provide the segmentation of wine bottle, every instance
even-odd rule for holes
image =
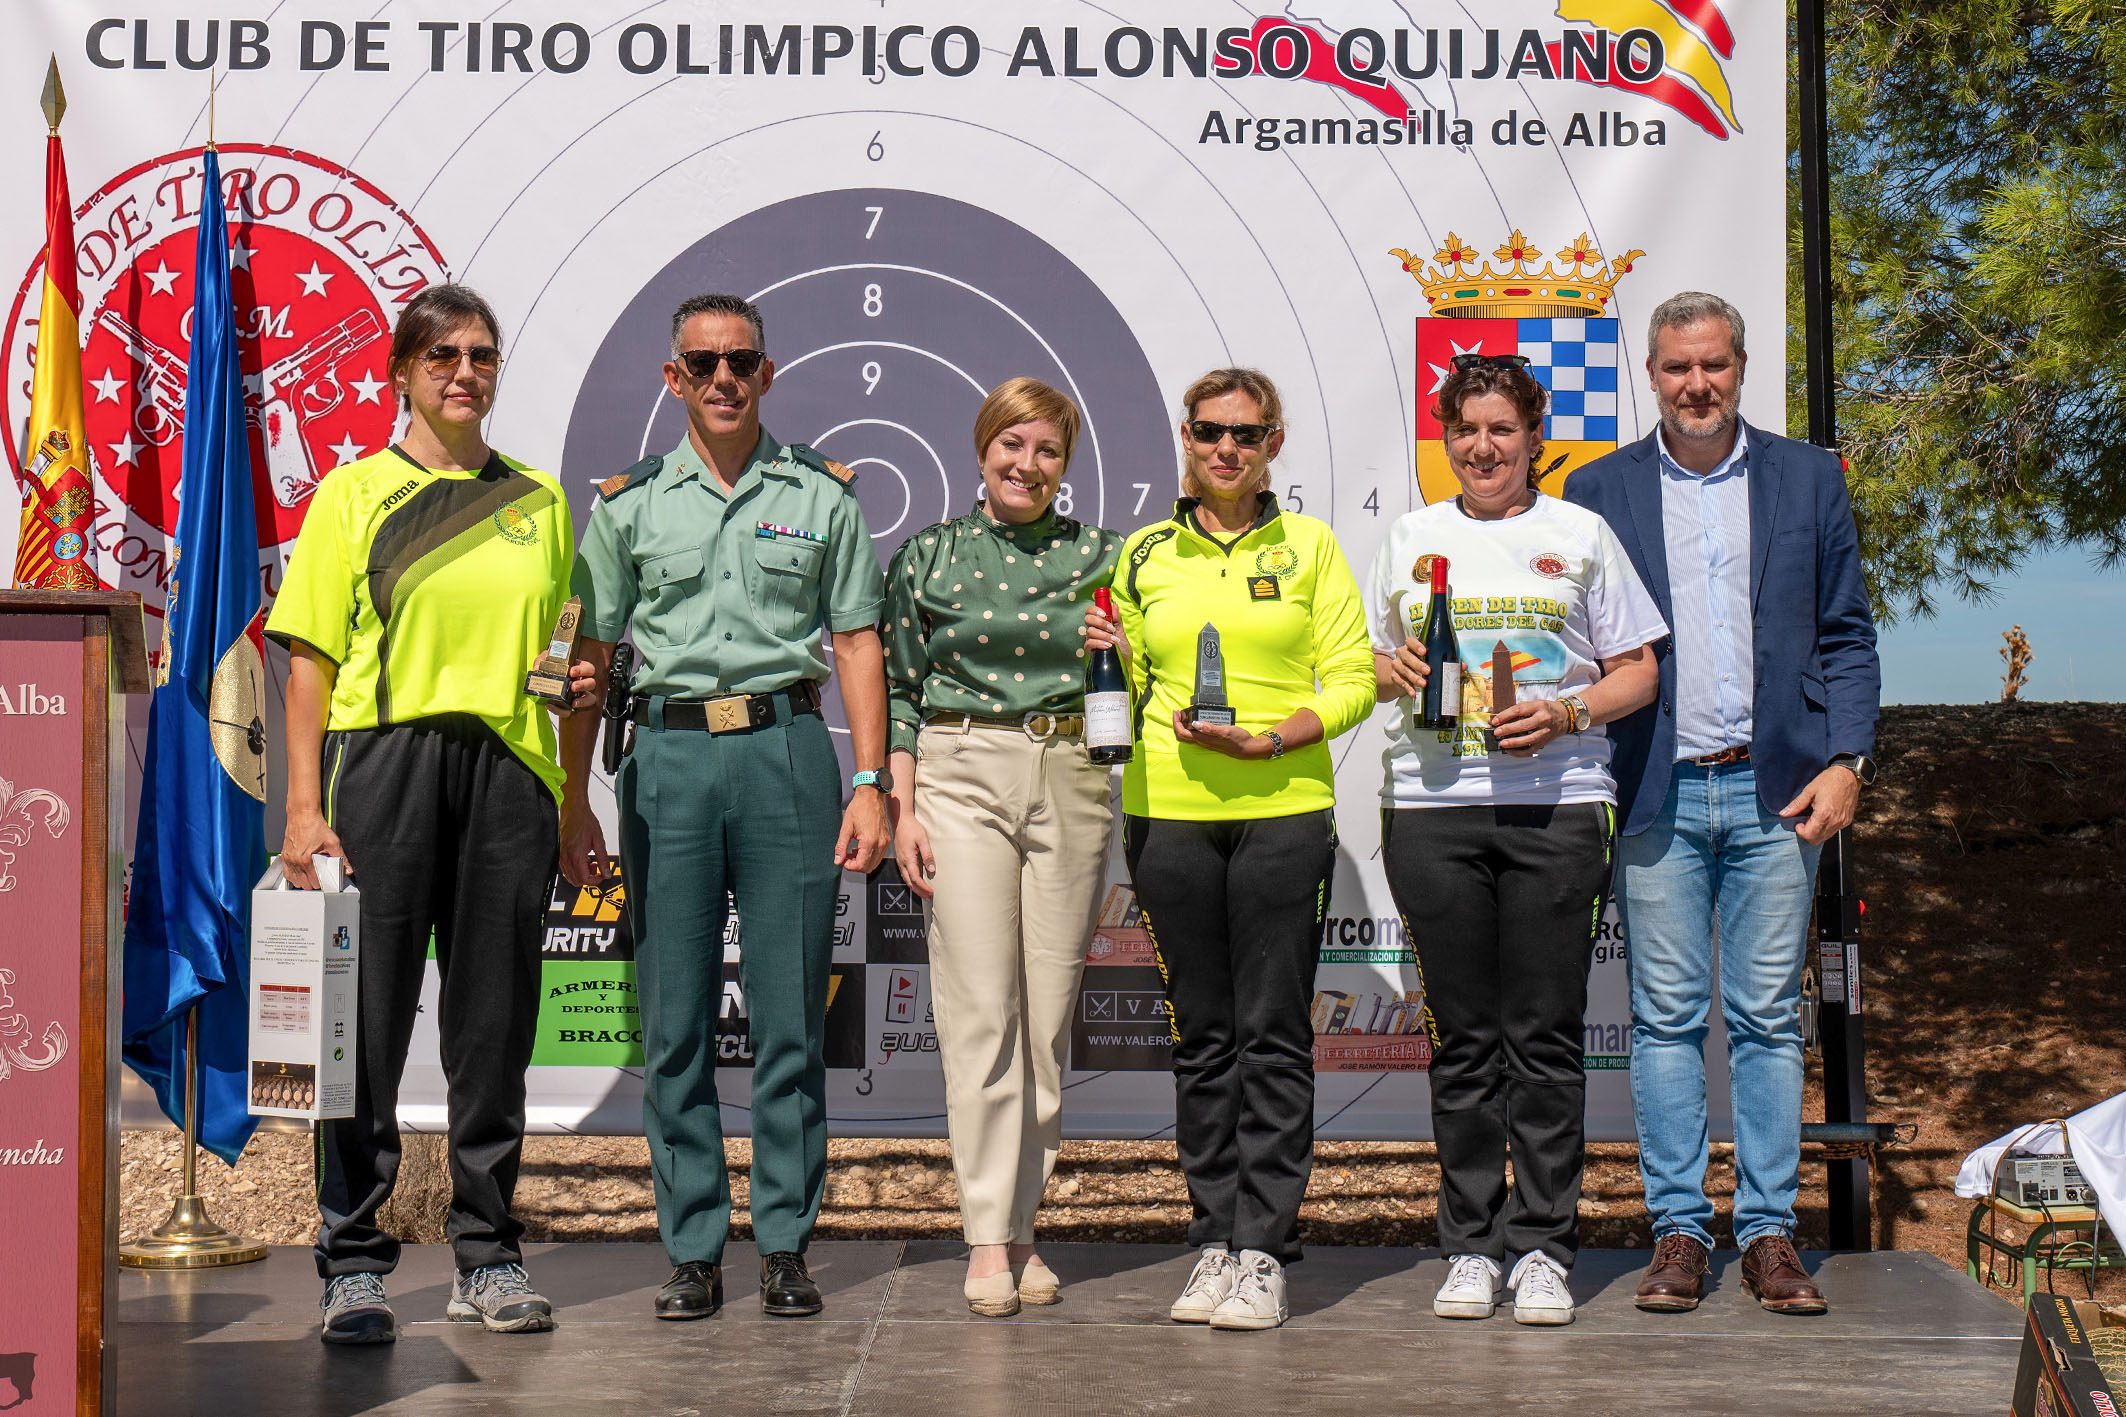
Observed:
[[[1104,766],[1128,763],[1133,755],[1129,692],[1119,656],[1113,648],[1094,649],[1088,656],[1085,702],[1085,738],[1091,762]],[[1095,590],[1095,605],[1103,616],[1114,622],[1115,616],[1109,590],[1105,586]]]
[[[1429,673],[1416,714],[1419,728],[1447,733],[1457,728],[1461,699],[1461,664],[1451,618],[1447,584],[1448,558],[1434,555],[1431,565],[1431,594],[1419,634]]]

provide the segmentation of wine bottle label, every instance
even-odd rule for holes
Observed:
[[[1085,740],[1088,748],[1128,747],[1132,741],[1128,694],[1122,691],[1088,693],[1085,697]]]
[[[1451,718],[1460,714],[1462,665],[1456,660],[1446,660],[1440,667],[1442,712]]]

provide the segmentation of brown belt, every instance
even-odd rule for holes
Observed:
[[[1693,765],[1708,767],[1730,764],[1750,760],[1750,748],[1747,744],[1729,748],[1716,753],[1687,760]]]
[[[1037,740],[1052,737],[1075,737],[1083,733],[1083,715],[1061,715],[1037,712],[1031,712],[1019,718],[995,717],[958,713],[946,713],[931,715],[924,720],[925,726],[965,729],[975,727],[993,728],[1024,733],[1028,738]]]
[[[749,695],[741,694],[694,700],[666,699],[661,726],[665,729],[703,731],[713,734],[753,731],[776,722],[775,699],[785,697],[793,714],[818,714],[821,706],[817,682],[802,679],[784,689]],[[636,725],[651,726],[651,700],[639,694],[632,699],[630,716]]]

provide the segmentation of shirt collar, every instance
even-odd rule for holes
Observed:
[[[1749,429],[1746,423],[1738,416],[1734,443],[1730,451],[1712,471],[1704,475],[1703,481],[1710,482],[1732,473],[1746,472]],[[1676,477],[1697,478],[1697,474],[1685,468],[1673,458],[1666,443],[1665,427],[1657,425],[1655,436],[1660,463],[1664,472]]]
[[[802,472],[793,459],[787,457],[785,448],[763,426],[746,470],[740,475],[739,486],[754,469],[790,482],[802,481]],[[672,469],[675,485],[693,478],[715,479],[688,436],[683,435],[679,443],[666,460]]]
[[[1187,496],[1177,499],[1172,519],[1192,533],[1222,546],[1235,545],[1241,540],[1266,526],[1282,514],[1274,494],[1266,490],[1257,494],[1259,499],[1256,515],[1246,530],[1228,541],[1221,541],[1204,531],[1192,513],[1203,499]]]
[[[1055,532],[1063,521],[1052,502],[1041,517],[1030,523],[1005,523],[993,517],[988,511],[985,499],[978,499],[968,514],[973,523],[993,534],[1015,541],[1047,536]]]

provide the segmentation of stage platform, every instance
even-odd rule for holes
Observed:
[[[1579,1321],[1563,1330],[1435,1319],[1428,1303],[1446,1268],[1435,1250],[1318,1248],[1291,1271],[1291,1322],[1275,1333],[1225,1333],[1167,1322],[1164,1312],[1188,1274],[1192,1253],[1173,1247],[1061,1244],[1043,1250],[1066,1284],[1064,1303],[1001,1321],[972,1317],[960,1297],[963,1252],[957,1244],[836,1242],[817,1245],[809,1256],[828,1308],[815,1320],[768,1320],[758,1311],[755,1250],[734,1244],[727,1258],[727,1310],[715,1319],[685,1324],[653,1321],[649,1299],[668,1271],[660,1248],[635,1244],[535,1245],[526,1263],[557,1309],[556,1331],[505,1336],[442,1321],[452,1265],[445,1246],[410,1247],[389,1288],[403,1331],[393,1347],[328,1349],[316,1339],[318,1285],[308,1249],[275,1248],[262,1264],[198,1273],[122,1272],[116,1333],[120,1412],[128,1417],[473,1413],[598,1413],[717,1417],[781,1413],[986,1417],[993,1414],[1161,1414],[1165,1416],[1537,1412],[1579,1417],[1656,1413],[2003,1414],[2008,1408],[2022,1314],[1929,1255],[1907,1252],[1807,1256],[1834,1304],[1823,1319],[1775,1318],[1746,1298],[1733,1252],[1717,1256],[1710,1298],[1693,1315],[1642,1315],[1629,1300],[1646,1252],[1586,1251],[1573,1278]]]

